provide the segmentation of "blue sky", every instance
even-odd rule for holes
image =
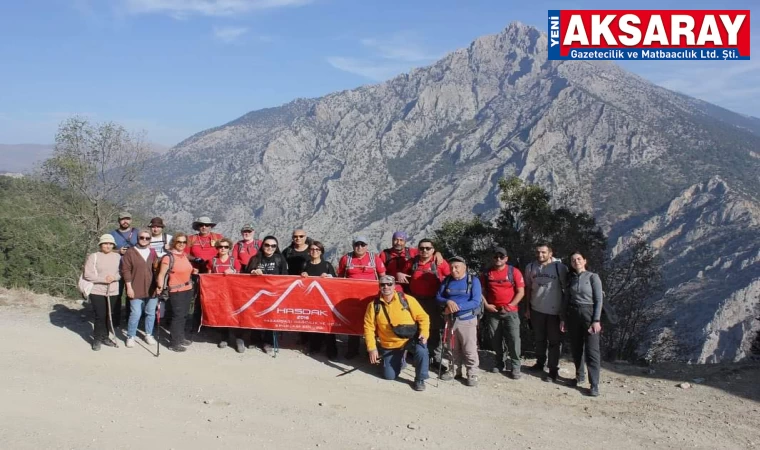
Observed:
[[[114,120],[133,130],[144,130],[149,140],[168,147],[198,131],[230,121],[252,110],[279,105],[299,97],[314,97],[382,80],[415,67],[427,65],[446,53],[465,46],[481,35],[497,33],[515,20],[546,29],[547,9],[584,9],[613,7],[609,1],[584,0],[556,1],[484,1],[259,0],[26,0],[0,2],[0,143],[51,143],[59,122],[74,114],[86,115],[95,121]],[[737,111],[760,117],[760,55],[750,62],[627,62],[622,65],[652,81]],[[707,9],[717,7],[718,2],[693,1],[641,0],[623,7],[670,9]],[[749,1],[724,1],[722,7],[729,9],[752,9]],[[752,35],[754,49],[760,49],[760,31],[754,21]]]

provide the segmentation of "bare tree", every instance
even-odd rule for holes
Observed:
[[[639,345],[647,340],[646,334],[654,321],[659,316],[655,300],[662,294],[664,287],[661,272],[661,264],[654,251],[644,239],[636,238],[629,243],[627,249],[608,262],[602,274],[605,295],[604,302],[615,310],[616,322],[608,325],[603,335],[606,357],[610,359],[632,359],[637,356]]]
[[[136,196],[139,176],[145,167],[145,163],[151,154],[142,134],[132,134],[120,125],[110,122],[94,124],[81,117],[72,117],[62,122],[56,135],[53,156],[42,164],[42,175],[55,185],[59,186],[68,193],[70,200],[59,206],[59,210],[70,220],[79,225],[87,237],[87,245],[114,223],[119,210],[126,207]]]

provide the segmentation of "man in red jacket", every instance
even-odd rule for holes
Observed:
[[[362,235],[354,238],[352,243],[353,251],[345,255],[340,259],[337,273],[338,277],[354,279],[375,280],[379,280],[381,276],[386,275],[386,269],[380,258],[372,252],[368,252],[368,239]],[[359,354],[360,336],[348,336],[346,359],[352,359]]]
[[[426,238],[419,241],[417,249],[419,254],[408,261],[403,271],[398,273],[397,278],[407,280],[409,293],[418,301],[430,318],[430,335],[428,341],[429,354],[432,359],[431,367],[437,369],[442,363],[443,358],[440,332],[443,327],[443,311],[436,299],[442,280],[451,273],[450,267],[447,261],[437,261],[434,255],[437,254],[432,240]]]
[[[236,262],[240,262],[241,269],[245,267],[253,256],[255,256],[260,250],[262,244],[260,240],[255,239],[255,232],[254,227],[250,224],[245,224],[241,229],[242,239],[235,243],[232,250],[232,256]]]
[[[392,247],[384,249],[379,256],[386,268],[386,273],[396,279],[399,272],[403,272],[407,262],[418,255],[417,248],[410,248],[406,246],[408,239],[408,235],[403,231],[396,231],[392,237]],[[403,282],[395,284],[395,290],[402,292],[405,285],[406,279]]]
[[[211,232],[212,228],[217,225],[207,216],[202,216],[192,223],[192,228],[199,233],[187,237],[188,241],[185,250],[189,255],[189,259],[192,263],[194,268],[198,269],[199,273],[207,273],[207,263],[213,259],[217,254],[216,243],[224,237],[220,234]],[[198,275],[193,276],[194,298],[194,304],[193,313],[192,330],[197,330],[200,326],[202,315],[198,284]]]

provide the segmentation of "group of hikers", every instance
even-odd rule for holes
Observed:
[[[384,379],[397,379],[411,355],[415,371],[414,390],[423,391],[431,368],[437,369],[441,380],[461,379],[466,386],[477,386],[479,380],[478,327],[486,327],[495,359],[491,372],[506,374],[514,380],[521,379],[520,302],[528,301],[523,314],[533,330],[536,362],[531,368],[546,382],[558,381],[562,333],[568,333],[576,374],[570,385],[579,387],[585,384],[588,370],[588,396],[599,396],[600,340],[603,293],[600,277],[586,268],[587,260],[580,250],[569,255],[570,269],[553,256],[549,243],[536,245],[536,260],[525,267],[523,272],[509,263],[508,250],[498,246],[492,249],[492,263],[478,275],[473,274],[461,255],[444,259],[430,239],[420,239],[416,247],[408,247],[409,236],[400,230],[392,235],[392,246],[376,254],[368,249],[369,239],[359,235],[352,240],[352,251],[340,257],[337,270],[324,258],[325,246],[301,229],[294,230],[289,245],[282,250],[276,237],[269,235],[257,241],[253,225],[247,224],[240,229],[241,238],[235,242],[211,230],[217,225],[208,217],[200,217],[191,224],[195,234],[166,234],[162,218],[154,217],[146,228],[133,228],[131,213],[119,213],[118,228],[99,237],[99,251],[88,255],[79,285],[95,312],[92,349],[98,351],[103,346],[119,346],[109,335],[121,324],[122,294],[128,298],[126,348],[135,347],[140,319],[144,318],[144,341],[150,345],[158,345],[153,335],[157,312],[162,322],[170,311],[170,350],[183,353],[193,341],[185,336],[187,315],[193,305],[192,329],[200,329],[201,313],[197,276],[204,273],[242,273],[254,276],[291,275],[306,277],[338,277],[378,281],[378,297],[368,304],[364,319],[364,338],[370,363],[380,365]],[[272,355],[275,335],[271,330],[229,329],[223,333],[218,347],[234,346],[238,353],[257,346]],[[329,360],[339,357],[335,334],[300,333],[307,352],[319,352],[323,346]],[[348,336],[345,357],[348,361],[359,355],[361,336]]]

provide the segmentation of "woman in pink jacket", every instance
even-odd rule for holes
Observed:
[[[111,312],[117,307],[119,298],[119,285],[120,275],[119,270],[121,255],[113,250],[115,246],[115,239],[109,234],[103,234],[99,240],[99,251],[87,256],[82,277],[93,284],[88,298],[95,312],[92,350],[97,351],[101,350],[101,344],[112,347],[117,345],[109,339],[109,323]]]

